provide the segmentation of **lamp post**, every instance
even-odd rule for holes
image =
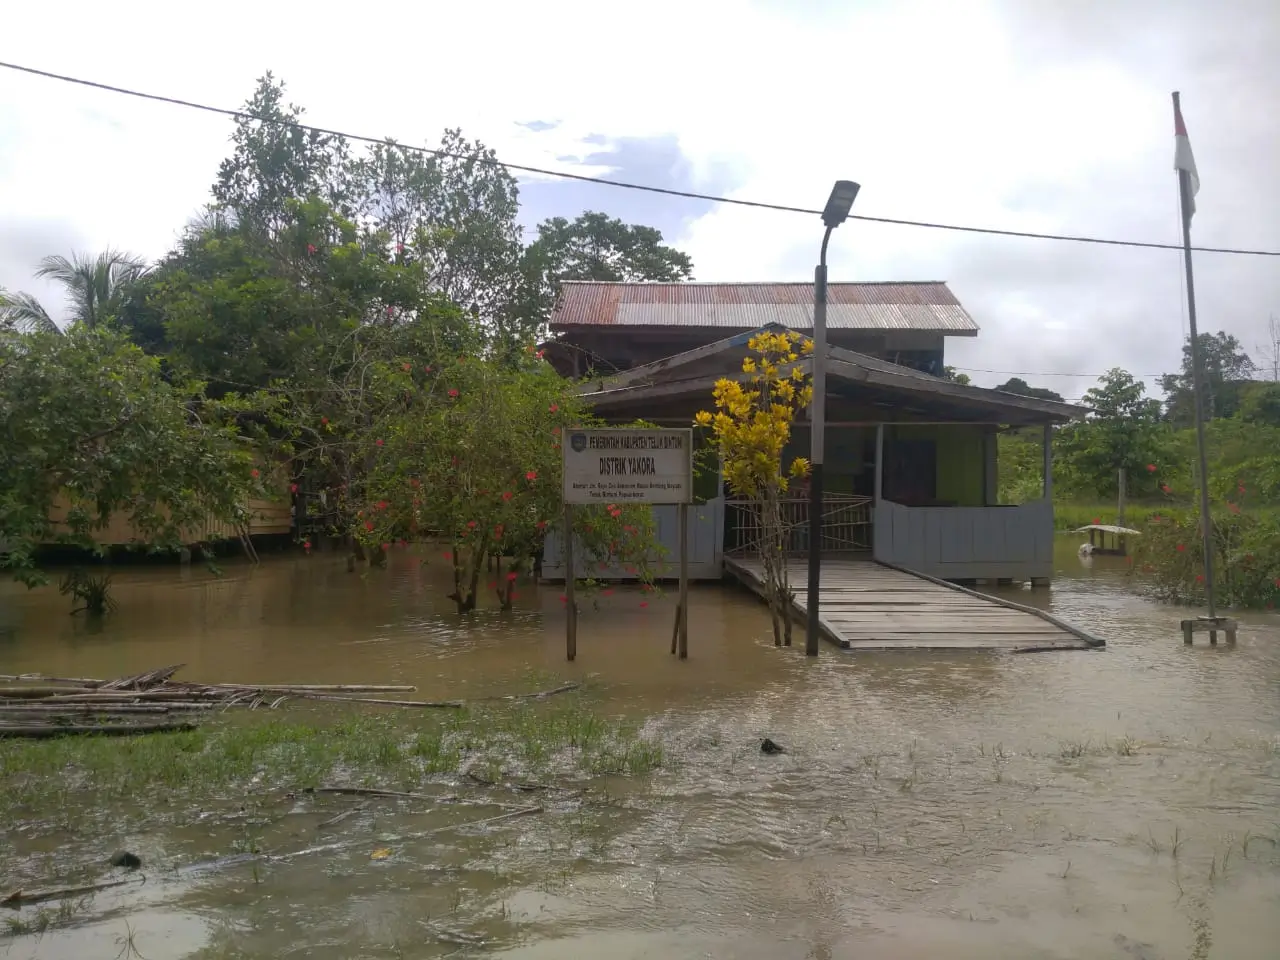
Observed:
[[[835,183],[822,214],[825,229],[821,246],[819,262],[815,269],[812,368],[812,399],[810,413],[810,488],[809,521],[806,656],[818,655],[820,633],[820,616],[819,605],[823,500],[823,475],[825,428],[826,373],[827,251],[832,231],[847,219],[860,188],[858,183],[841,179]]]

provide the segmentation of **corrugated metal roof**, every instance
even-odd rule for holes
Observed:
[[[755,329],[773,321],[795,329],[812,329],[812,283],[615,283],[574,281],[565,283],[551,319],[552,329],[595,325],[709,327]],[[910,283],[833,283],[828,286],[828,326],[833,329],[904,330],[974,334],[979,328],[943,282]]]

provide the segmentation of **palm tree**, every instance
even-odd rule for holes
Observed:
[[[0,327],[9,326],[21,332],[59,332],[59,328],[33,295],[21,292],[11,294],[0,288]]]
[[[44,257],[36,273],[37,277],[54,279],[65,287],[71,310],[71,320],[93,329],[115,313],[128,286],[145,276],[148,271],[148,265],[140,258],[109,248],[95,257],[72,253],[71,258],[55,255]],[[57,326],[34,296],[24,293],[0,294],[0,321],[21,329],[35,331],[57,331]]]

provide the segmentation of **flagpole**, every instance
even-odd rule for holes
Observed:
[[[1203,385],[1204,379],[1197,325],[1190,230],[1191,217],[1194,209],[1188,170],[1179,165],[1178,173],[1183,242],[1193,387],[1193,402],[1199,471],[1199,492],[1201,527],[1203,542],[1205,584],[1209,619],[1216,618],[1213,552],[1213,528],[1210,510],[1205,429],[1203,413]],[[1172,96],[1177,123],[1181,127],[1180,94],[1175,91]]]

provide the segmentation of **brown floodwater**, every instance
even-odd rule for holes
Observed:
[[[213,681],[414,683],[423,697],[471,697],[528,690],[532,678],[588,679],[596,708],[641,718],[673,759],[656,774],[595,784],[610,802],[552,803],[543,814],[421,837],[435,821],[412,806],[384,805],[329,832],[370,842],[286,861],[183,874],[98,894],[87,916],[62,929],[0,941],[6,957],[77,958],[139,954],[147,959],[244,957],[765,958],[1276,958],[1280,924],[1280,616],[1243,614],[1237,647],[1183,646],[1177,622],[1187,611],[1148,602],[1130,591],[1121,561],[1081,562],[1064,539],[1052,593],[1018,595],[1108,639],[1107,650],[1029,655],[843,653],[825,645],[817,661],[772,646],[763,607],[733,587],[692,590],[688,662],[668,655],[672,601],[622,589],[582,615],[577,663],[565,664],[559,587],[525,588],[511,614],[488,608],[463,621],[452,613],[435,569],[398,552],[387,570],[352,576],[330,555],[270,560],[258,568],[230,565],[219,579],[198,568],[128,568],[115,573],[116,612],[96,628],[69,614],[57,590],[0,586],[0,672],[112,677],[182,661],[184,678]],[[231,853],[245,826],[191,822],[135,836],[104,810],[85,836],[34,823],[1,839],[2,884],[55,885],[69,856],[128,847],[169,868]],[[313,826],[287,815],[253,825],[265,849],[294,848]],[[370,860],[375,840],[412,833],[390,859]],[[788,748],[780,757],[759,753],[765,735]]]

